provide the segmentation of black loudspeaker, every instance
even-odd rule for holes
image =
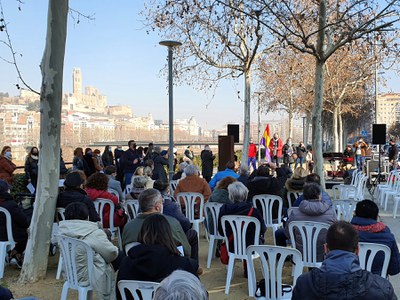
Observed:
[[[376,144],[383,145],[386,143],[386,124],[373,124],[372,127],[372,144]]]
[[[226,165],[228,161],[234,161],[234,137],[230,135],[231,136],[218,136],[218,171],[221,171],[226,169]]]
[[[234,143],[239,143],[239,125],[237,124],[228,124],[228,129],[227,127],[228,134],[226,135],[231,136],[235,137],[234,138]]]

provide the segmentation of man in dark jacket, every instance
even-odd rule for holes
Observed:
[[[134,173],[136,169],[140,164],[140,161],[139,156],[136,150],[136,144],[134,140],[130,140],[128,143],[128,147],[129,147],[124,153],[122,156],[121,161],[121,166],[123,170],[125,183],[125,186],[131,184],[131,180]]]
[[[398,154],[399,152],[396,144],[394,140],[392,139],[390,139],[389,144],[390,146],[388,150],[388,155],[389,161],[391,164],[391,169],[395,169],[396,168],[396,164],[398,159]]]
[[[322,266],[302,275],[298,278],[292,294],[292,300],[323,299],[335,299],[348,300],[352,299],[375,300],[384,300],[397,299],[392,286],[390,282],[380,276],[361,269],[357,255],[359,250],[358,243],[358,235],[356,230],[349,223],[341,221],[331,225],[327,233],[325,249],[326,255],[326,259],[323,261]]]
[[[213,172],[213,162],[215,158],[209,146],[210,145],[205,145],[204,149],[201,153],[200,155],[202,163],[202,175],[204,179],[208,182],[210,182]]]
[[[376,203],[370,200],[364,200],[356,204],[355,215],[351,221],[351,223],[358,232],[359,237],[359,241],[364,242],[382,244],[388,246],[391,251],[391,255],[388,270],[388,275],[395,275],[400,273],[400,255],[395,237],[387,226],[382,222],[378,222],[379,209]],[[378,253],[373,262],[371,272],[380,275],[381,273],[383,262],[383,253]]]
[[[58,195],[57,202],[57,207],[65,208],[69,204],[75,202],[80,202],[85,203],[89,211],[89,221],[96,222],[100,220],[97,211],[96,211],[92,200],[87,196],[86,192],[82,189],[82,185],[84,181],[79,173],[80,172],[72,172],[67,174],[66,178],[64,182],[65,190]]]

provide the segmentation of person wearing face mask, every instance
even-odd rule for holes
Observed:
[[[87,178],[88,177],[94,173],[96,172],[94,161],[94,159],[91,148],[86,148],[85,151],[85,155],[83,156],[84,160],[86,163],[84,167],[84,171]]]
[[[36,189],[38,177],[38,167],[39,151],[37,147],[32,147],[27,156],[25,162],[25,168],[24,166],[25,172],[25,178],[29,184],[30,182],[34,187]]]
[[[12,185],[13,183],[13,173],[16,168],[16,166],[12,161],[11,147],[9,146],[4,146],[0,154],[0,179],[5,180],[8,184]]]
[[[109,165],[114,165],[114,157],[113,155],[111,146],[107,145],[106,145],[103,153],[101,157],[104,167],[111,166]]]
[[[293,149],[292,142],[291,138],[288,138],[282,149],[283,155],[283,162],[287,167],[292,168],[292,164],[294,163],[293,158]]]

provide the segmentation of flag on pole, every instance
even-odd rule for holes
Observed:
[[[271,160],[269,149],[268,147],[270,142],[270,131],[269,124],[267,124],[264,132],[262,137],[260,141],[260,145],[263,145],[265,148],[265,161],[266,159],[269,163]]]

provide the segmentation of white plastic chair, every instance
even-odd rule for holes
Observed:
[[[288,191],[287,194],[288,208],[291,208],[292,206],[292,201],[294,198],[293,204],[301,194],[302,193],[298,192]]]
[[[394,191],[397,187],[399,183],[400,179],[399,173],[395,173],[393,177],[391,179],[390,175],[386,185],[382,185],[378,186],[377,198],[376,198],[381,206],[383,205],[384,199],[384,193],[388,191]]]
[[[64,220],[65,220],[65,208],[59,207],[57,207],[56,210],[56,218],[57,222]],[[61,253],[60,252],[58,266],[57,268],[56,279],[59,280],[61,276],[63,261]],[[55,239],[58,241],[58,237],[57,239],[58,233],[58,223],[54,223],[52,227],[57,226],[57,230],[53,231]]]
[[[178,180],[171,180],[169,184],[170,191],[170,195],[174,195],[174,193],[178,184]]]
[[[335,205],[336,209],[337,219],[338,221],[342,220],[348,222],[350,222],[353,217],[353,212],[355,211],[356,205],[356,201],[352,200],[337,200],[332,203]]]
[[[273,233],[274,245],[276,245],[275,236],[275,231],[280,227],[282,227],[282,213],[283,201],[281,197],[276,195],[264,194],[259,195],[255,195],[252,199],[253,205],[254,208],[261,209],[264,221],[267,228],[273,228]],[[278,203],[278,214],[277,219],[273,219],[273,215],[272,217],[274,203]]]
[[[360,177],[359,175],[359,180],[356,186],[357,186],[357,190],[355,198],[356,201],[361,201],[365,199],[364,193],[365,193],[366,186],[368,181],[368,176],[364,174],[363,173]]]
[[[151,300],[153,297],[154,292],[159,285],[161,283],[145,281],[127,280],[120,280],[118,283],[118,288],[120,292],[122,299],[123,300],[127,300],[126,294],[126,290],[128,290],[133,297],[134,300]]]
[[[375,257],[379,252],[383,252],[384,256],[384,259],[381,272],[381,277],[386,278],[387,276],[387,272],[390,260],[391,252],[390,248],[386,245],[373,243],[359,242],[359,255],[358,253],[360,263],[360,267],[365,270],[370,271],[372,270],[372,265]]]
[[[322,230],[327,230],[331,226],[325,223],[306,221],[293,221],[289,223],[289,230],[290,238],[292,246],[298,249],[298,245],[296,245],[296,237],[299,237],[302,242],[302,248],[300,252],[302,252],[302,256],[303,266],[308,267],[320,267],[322,262],[317,262],[317,244],[318,238]]]
[[[125,199],[128,194],[130,197],[130,194],[133,188],[133,186],[134,185],[130,184],[126,186],[124,191],[125,195]]]
[[[386,211],[388,202],[392,197],[395,205],[396,207],[396,202],[395,198],[396,196],[400,196],[400,180],[397,180],[393,186],[392,189],[388,189],[384,190],[380,193],[380,202],[382,206],[382,203],[384,207],[384,211]]]
[[[355,197],[357,193],[357,187],[352,185],[346,185],[340,184],[342,185],[336,185],[332,186],[332,190],[334,202],[338,200],[344,200],[355,199]]]
[[[93,286],[92,287],[93,277],[93,251],[90,246],[81,240],[61,235],[58,235],[60,251],[63,258],[63,265],[66,276],[66,280],[63,286],[62,292],[60,300],[67,300],[68,289],[74,289],[78,291],[79,295],[79,300],[90,299],[92,298]],[[87,275],[83,280],[85,282],[79,282],[79,278],[81,278],[83,274],[78,274],[77,261],[82,259],[82,255],[77,255],[82,253],[83,250],[86,259]]]
[[[399,171],[397,170],[391,170],[389,174],[386,182],[384,183],[378,184],[374,190],[374,193],[373,197],[375,200],[379,199],[379,196],[382,190],[389,189],[391,189],[393,186],[394,182],[398,179],[399,173]]]
[[[126,200],[125,202],[125,206],[128,218],[128,221],[135,219],[137,217],[139,208],[139,201],[137,200]]]
[[[99,215],[101,223],[101,224],[105,224],[103,222],[103,211],[106,206],[109,206],[110,211],[109,216],[109,228],[103,228],[105,229],[109,229],[111,233],[111,239],[114,239],[116,233],[118,240],[119,248],[121,251],[123,250],[122,245],[122,240],[119,228],[114,226],[114,215],[115,207],[113,201],[108,199],[98,198],[94,201],[93,202],[96,210]]]
[[[258,219],[254,217],[247,216],[233,215],[229,215],[221,217],[221,222],[225,238],[225,240],[228,252],[229,260],[227,271],[227,276],[226,283],[225,294],[229,294],[231,280],[233,276],[234,264],[236,259],[248,260],[246,250],[248,245],[246,245],[246,237],[251,239],[249,241],[251,245],[259,245],[260,229],[261,225]],[[229,241],[229,235],[227,235],[227,229],[230,227],[233,235],[233,249],[230,248]],[[254,236],[249,237],[249,233],[248,232],[250,223],[254,228]]]
[[[120,198],[119,200],[119,195],[118,191],[114,189],[109,187],[108,190],[108,192],[116,196],[119,202]]]
[[[262,273],[264,275],[265,285],[266,297],[257,297],[257,299],[291,299],[292,291],[298,277],[302,274],[303,268],[301,253],[296,249],[276,246],[262,245],[250,246],[247,249],[248,262],[247,266],[248,270],[248,289],[250,298],[255,296],[257,282],[253,260],[251,258],[256,255],[257,255],[261,263]],[[286,257],[290,257],[293,263],[293,273],[292,271],[293,281],[290,291],[282,293],[282,275]]]
[[[0,279],[3,278],[4,274],[5,263],[8,256],[8,251],[10,251],[15,247],[15,243],[12,232],[12,219],[11,215],[8,210],[2,207],[0,207],[0,214],[3,213],[5,217],[6,225],[7,237],[7,241],[0,241]]]
[[[177,193],[177,200],[180,204],[182,199],[185,206],[185,214],[186,216],[193,225],[193,229],[197,232],[198,237],[198,241],[200,239],[199,224],[203,222],[205,218],[204,218],[203,214],[204,208],[204,197],[202,194],[198,193],[187,192]],[[196,219],[195,214],[195,208],[198,207],[199,216]]]
[[[207,263],[207,268],[210,268],[211,264],[211,260],[215,257],[216,246],[217,246],[216,240],[222,240],[225,238],[218,233],[218,218],[220,210],[223,204],[214,202],[207,202],[204,206],[204,211],[206,223],[208,227],[209,241],[209,245]]]

